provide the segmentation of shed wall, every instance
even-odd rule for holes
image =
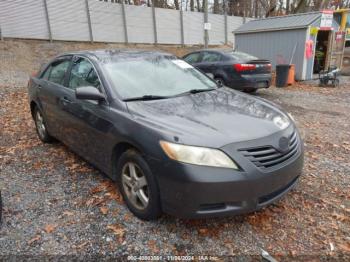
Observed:
[[[297,45],[294,57],[291,63],[295,64],[296,74],[296,80],[305,80],[306,76],[306,67],[304,70],[305,60],[305,43],[307,35],[307,28],[303,29],[294,29],[292,30],[250,33],[238,34],[235,35],[235,46],[236,50],[248,53],[256,56],[262,59],[267,59],[271,61],[273,68],[275,68],[276,64],[283,63],[289,63],[295,46]]]

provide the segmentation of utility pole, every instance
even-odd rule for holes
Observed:
[[[204,8],[203,6],[204,12],[204,24],[207,25],[208,23],[208,0],[204,0]],[[208,32],[208,28],[204,28],[204,47],[207,48],[208,48],[209,36]]]

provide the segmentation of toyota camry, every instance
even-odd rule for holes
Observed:
[[[184,61],[171,54],[153,51],[123,50],[100,50],[66,53],[56,57],[30,78],[28,86],[30,107],[39,139],[46,143],[57,139],[106,174],[116,182],[129,210],[139,218],[147,220],[154,219],[165,213],[179,217],[192,218],[223,216],[254,211],[278,200],[296,184],[303,168],[303,142],[290,115],[272,103],[222,86]]]

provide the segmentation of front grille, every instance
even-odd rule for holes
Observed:
[[[254,148],[242,149],[238,150],[253,163],[258,167],[264,169],[268,169],[283,163],[292,158],[298,152],[298,148],[299,140],[298,142],[297,132],[292,132],[294,133],[290,136],[289,149],[285,152],[280,152],[272,146],[265,146]]]

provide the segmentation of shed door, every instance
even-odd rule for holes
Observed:
[[[345,43],[345,32],[338,31],[333,33],[331,38],[331,47],[329,55],[327,55],[326,60],[326,65],[331,66],[335,66],[341,70],[344,51]]]

